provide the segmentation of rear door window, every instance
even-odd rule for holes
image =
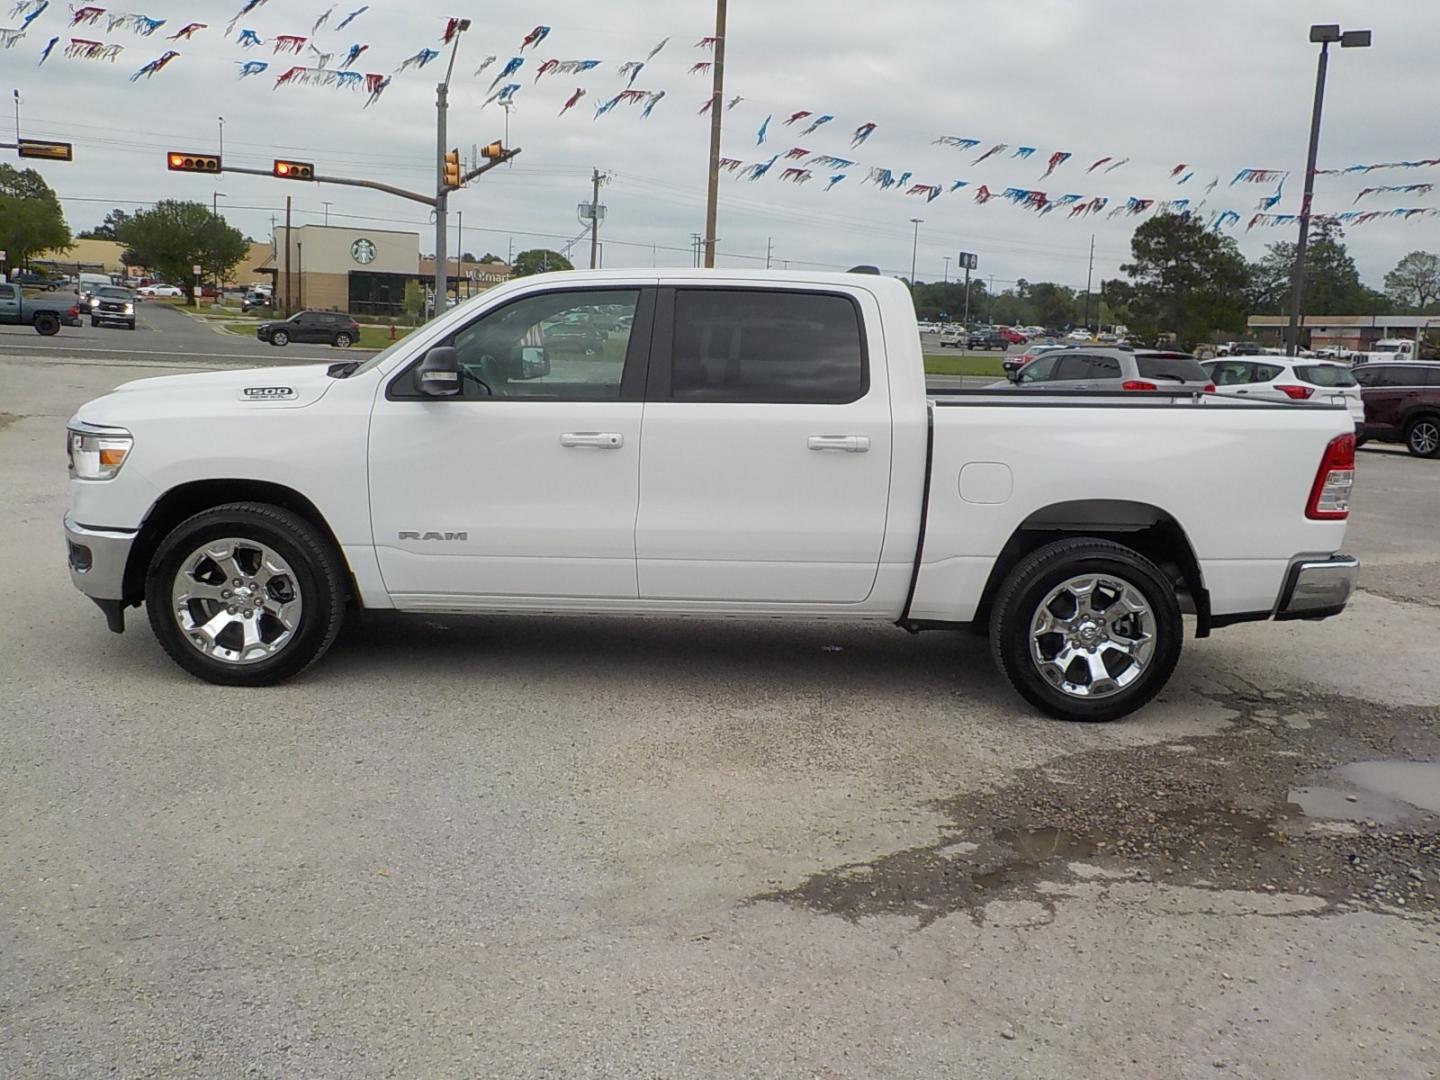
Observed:
[[[850,297],[833,294],[730,289],[679,289],[675,295],[670,397],[674,400],[714,402],[843,404],[857,401],[868,392],[868,368],[858,306]]]
[[[1198,361],[1190,357],[1152,356],[1138,355],[1136,359],[1138,373],[1140,378],[1176,382],[1209,382],[1209,377]]]
[[[1296,373],[1303,382],[1316,386],[1346,388],[1358,385],[1354,376],[1348,368],[1335,365],[1301,365],[1296,367]]]
[[[1378,368],[1374,368],[1366,372],[1368,380],[1364,385],[1376,388],[1414,387],[1424,385],[1426,377],[1423,369],[1394,365]]]
[[[1062,381],[1113,379],[1121,377],[1120,363],[1114,358],[1090,354],[1075,353],[1062,355],[1055,379]]]

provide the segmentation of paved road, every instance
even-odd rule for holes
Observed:
[[[189,680],[162,656],[142,618],[117,638],[67,582],[58,527],[64,499],[62,424],[80,401],[152,370],[106,361],[0,358],[0,597],[0,1076],[161,1077],[1221,1077],[1309,1080],[1434,1076],[1440,1015],[1439,851],[1435,818],[1372,825],[1298,817],[1291,788],[1326,782],[1332,765],[1363,758],[1438,759],[1440,465],[1382,451],[1362,454],[1353,547],[1367,561],[1366,588],[1344,618],[1317,625],[1247,624],[1189,644],[1173,685],[1154,706],[1123,724],[1079,728],[1035,719],[1003,686],[978,639],[871,629],[626,620],[372,618],[303,679],[268,691],[221,690]],[[1375,818],[1377,802],[1362,791],[1353,807]]]
[[[133,332],[117,327],[91,327],[88,322],[77,328],[64,327],[56,337],[41,337],[28,328],[0,327],[0,356],[53,358],[58,360],[151,361],[194,361],[204,364],[249,364],[260,365],[321,362],[334,359],[364,357],[372,353],[357,349],[342,351],[329,346],[293,344],[279,350],[253,339],[226,332],[219,326],[165,303],[143,302],[137,306],[137,329]]]

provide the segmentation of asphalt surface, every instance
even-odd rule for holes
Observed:
[[[83,400],[156,369],[92,354],[18,356],[0,347],[0,596],[0,1076],[9,1077],[1216,1077],[1435,1077],[1440,1059],[1440,857],[1435,816],[1347,785],[1334,768],[1366,759],[1440,760],[1440,464],[1385,450],[1362,452],[1351,548],[1366,561],[1361,591],[1344,617],[1319,624],[1246,624],[1189,642],[1172,686],[1144,712],[1114,726],[1069,726],[1036,718],[1006,689],[979,638],[864,628],[661,620],[368,618],[302,679],[267,691],[222,690],[190,680],[163,656],[142,617],[117,637],[69,583],[58,525],[64,507],[63,422]],[[1304,817],[1294,800],[1330,785],[1358,821]],[[181,336],[176,313],[155,312],[154,340]]]

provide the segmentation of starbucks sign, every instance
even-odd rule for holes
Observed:
[[[351,255],[355,262],[364,265],[373,262],[377,254],[377,248],[373,241],[361,237],[353,242],[350,249]]]

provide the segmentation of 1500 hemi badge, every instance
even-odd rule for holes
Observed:
[[[249,387],[241,390],[241,399],[249,401],[277,401],[292,400],[296,398],[297,394],[294,388],[285,386],[271,386],[269,387]]]

